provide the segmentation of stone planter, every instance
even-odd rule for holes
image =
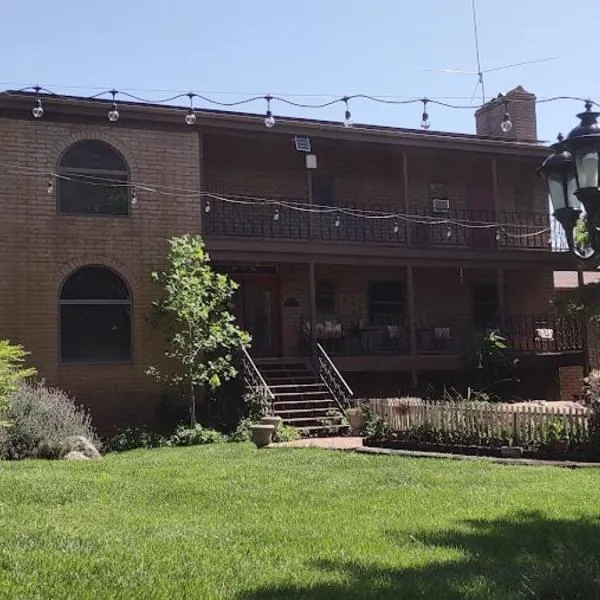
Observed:
[[[273,435],[275,431],[275,426],[271,424],[260,424],[251,426],[251,439],[258,449],[267,446],[271,443]]]
[[[365,422],[365,418],[363,412],[359,409],[348,409],[347,414],[350,426],[354,433],[360,433],[364,430]]]
[[[261,425],[270,425],[274,426],[274,432],[278,429],[282,422],[282,418],[278,416],[273,415],[270,415],[263,417],[260,422]]]

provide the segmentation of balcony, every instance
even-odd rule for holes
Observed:
[[[496,218],[494,211],[474,210],[452,210],[444,212],[419,211],[419,216],[406,221],[399,218],[372,218],[379,213],[390,214],[390,207],[369,204],[368,212],[364,207],[345,205],[326,212],[310,212],[308,208],[302,210],[273,204],[274,201],[302,203],[306,200],[278,199],[259,203],[243,204],[237,199],[233,202],[203,198],[203,235],[208,239],[248,239],[328,242],[354,244],[367,244],[419,248],[476,248],[482,250],[530,250],[564,252],[568,248],[559,227],[547,214],[522,214],[504,211]],[[351,215],[344,211],[361,210],[364,216]]]
[[[507,317],[504,324],[477,325],[469,315],[428,315],[417,320],[414,327],[415,335],[416,354],[420,356],[433,355],[465,355],[474,348],[474,343],[489,330],[497,330],[505,339],[509,350],[518,355],[557,355],[583,352],[583,341],[580,323],[575,319],[559,317],[555,315],[512,315]],[[315,328],[315,337],[331,355],[341,357],[387,355],[407,356],[411,355],[410,326],[405,318],[378,319],[375,323],[363,315],[337,315],[318,319]],[[305,338],[310,334],[310,325],[305,320],[302,333]]]

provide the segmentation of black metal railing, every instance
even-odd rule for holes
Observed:
[[[352,390],[331,359],[321,344],[313,340],[311,347],[311,357],[313,365],[321,380],[326,386],[335,400],[344,415],[346,410],[352,403],[354,395]]]
[[[240,353],[241,373],[245,388],[251,392],[261,395],[266,405],[272,410],[272,405],[275,399],[274,395],[270,389],[252,358],[245,347],[242,347]]]
[[[456,247],[484,249],[531,249],[561,252],[568,250],[561,228],[548,213],[522,213],[503,211],[497,215],[491,210],[454,209],[440,212],[424,209],[416,210],[409,220],[398,218],[377,219],[368,217],[380,213],[390,214],[394,212],[394,206],[368,203],[361,205],[344,204],[323,212],[311,212],[305,204],[307,200],[288,198],[276,198],[242,203],[234,197],[219,195],[234,202],[205,197],[202,201],[203,233],[205,237],[278,239],[383,244],[397,246],[432,247]],[[363,215],[347,214],[348,210],[361,210]],[[275,202],[294,203],[294,207],[276,204]]]
[[[496,319],[477,321],[470,315],[429,314],[417,318],[414,325],[416,350],[417,355],[462,355],[471,351],[487,332],[496,331],[504,338],[509,349],[517,353],[541,354],[552,353],[581,352],[584,348],[581,325],[577,319],[548,315],[509,315],[503,321]],[[304,341],[312,339],[319,343],[328,354],[334,357],[388,355],[410,355],[410,328],[408,320],[392,316],[388,319],[374,319],[359,315],[339,315],[318,319],[312,337],[308,321],[303,321],[302,336]]]

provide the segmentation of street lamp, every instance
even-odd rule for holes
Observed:
[[[600,183],[599,179],[600,153],[600,125],[597,120],[600,113],[592,111],[593,103],[588,100],[585,104],[585,111],[577,115],[581,123],[568,134],[564,141],[560,135],[557,144],[552,146],[554,152],[543,163],[540,170],[545,176],[551,201],[554,209],[553,215],[562,224],[571,252],[576,250],[573,238],[573,232],[581,213],[581,204],[585,212],[585,224],[589,243],[594,252],[591,257],[600,257]]]

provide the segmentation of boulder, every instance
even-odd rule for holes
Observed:
[[[63,458],[65,460],[77,460],[75,461],[84,460],[86,461],[91,459],[83,453],[78,451],[73,450],[66,454]]]
[[[102,458],[101,454],[90,440],[83,436],[76,436],[68,439],[67,444],[69,450],[69,454],[76,452],[82,454],[85,458],[92,459],[97,459]]]

